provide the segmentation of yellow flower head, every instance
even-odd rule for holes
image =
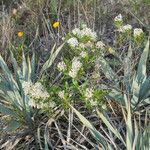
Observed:
[[[60,27],[59,26],[59,22],[57,21],[53,23],[53,27],[56,28]]]
[[[17,37],[22,37],[23,36],[23,32],[19,31],[17,35],[19,36]]]

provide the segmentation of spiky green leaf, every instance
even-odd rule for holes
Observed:
[[[96,140],[97,140],[99,144],[102,144],[100,145],[104,148],[102,149],[107,149],[108,145],[109,145],[106,141],[103,135],[94,128],[96,127],[93,127],[93,126],[84,116],[80,114],[80,112],[75,109],[75,108],[71,106],[71,107],[76,114],[79,118],[82,123],[88,128],[95,139]]]

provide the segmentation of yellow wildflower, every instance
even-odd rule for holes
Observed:
[[[59,22],[57,21],[53,23],[53,27],[56,28],[60,27],[59,26]]]
[[[23,36],[23,32],[19,31],[18,33],[18,37],[22,37]]]

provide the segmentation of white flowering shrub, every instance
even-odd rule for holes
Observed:
[[[94,83],[95,84],[100,76],[98,71],[97,69],[96,60],[97,56],[103,54],[104,50],[107,46],[101,41],[97,41],[97,36],[96,32],[93,31],[84,24],[82,24],[80,28],[76,28],[71,31],[66,37],[66,42],[64,56],[58,63],[57,65],[57,69],[62,75],[62,79],[60,79],[60,83],[58,87],[56,85],[53,90],[51,90],[53,94],[51,95],[57,96],[59,100],[57,104],[61,104],[66,108],[68,108],[69,104],[75,101],[78,101],[83,103],[89,108],[95,107],[98,105],[104,105],[103,97],[106,93],[106,91],[101,90],[95,87]]]
[[[67,43],[72,47],[77,47],[79,44],[78,40],[76,39],[78,38],[73,37],[69,39],[68,39]]]
[[[120,32],[127,33],[132,31],[132,26],[128,24],[127,25],[121,26],[119,30]]]
[[[140,28],[135,28],[131,26],[133,25],[128,24],[124,25],[123,18],[121,14],[120,14],[114,18],[114,23],[116,27],[118,32],[116,42],[117,40],[116,44],[117,43],[121,46],[130,41],[131,43],[131,41],[135,43],[134,47],[136,46],[140,47],[144,45],[143,44],[145,40],[145,35],[142,29]]]
[[[66,42],[65,49],[63,56],[57,65],[58,72],[62,75],[59,86],[54,88],[56,88],[55,91],[53,89],[53,94],[61,101],[57,104],[61,104],[66,107],[69,104],[77,100],[84,103],[88,108],[99,106],[103,106],[106,104],[103,100],[104,95],[107,93],[107,90],[103,90],[98,87],[101,76],[99,71],[101,70],[101,64],[97,63],[97,59],[105,57],[105,55],[110,54],[114,57],[118,58],[116,62],[109,61],[109,65],[114,65],[118,70],[120,66],[118,59],[124,59],[121,55],[122,52],[118,51],[119,52],[115,51],[112,47],[98,39],[97,34],[89,28],[84,23],[81,27],[73,29],[65,38]],[[114,23],[117,29],[117,38],[115,44],[119,47],[123,47],[127,43],[133,44],[130,46],[138,46],[137,41],[142,44],[144,40],[144,34],[142,29],[138,29],[133,27],[129,24],[124,25],[123,18],[121,14],[114,18]],[[109,71],[109,68],[106,67],[105,72]],[[102,63],[106,64],[104,61]]]
[[[0,53],[0,67],[1,71],[0,76],[0,97],[7,103],[1,103],[0,101],[0,112],[4,115],[6,115],[6,110],[10,112],[7,115],[11,118],[7,125],[6,129],[8,128],[11,130],[15,130],[21,127],[25,127],[30,129],[33,130],[38,126],[38,122],[37,121],[41,117],[41,113],[42,114],[47,117],[51,117],[52,116],[54,111],[54,107],[56,106],[55,101],[52,101],[52,98],[49,93],[49,89],[45,83],[44,82],[44,78],[43,76],[45,75],[44,71],[51,66],[52,62],[56,57],[59,51],[60,51],[64,44],[62,44],[57,50],[52,53],[51,53],[49,58],[47,62],[45,62],[40,71],[36,74],[36,73],[35,53],[34,52],[31,58],[28,54],[27,56],[27,60],[23,51],[22,56],[22,65],[18,64],[17,61],[14,56],[13,52],[10,51],[10,57],[12,61],[13,68],[9,69],[9,68]],[[64,65],[62,64],[61,63],[60,68]],[[55,49],[55,45],[54,48],[52,49]],[[38,78],[37,76],[38,73]]]
[[[25,95],[27,95],[27,96],[29,100],[29,105],[32,107],[40,109],[51,108],[52,108],[56,105],[55,104],[54,102],[49,102],[48,100],[50,97],[49,93],[48,93],[44,87],[40,82],[36,82],[35,84],[29,82],[23,81],[22,85]]]

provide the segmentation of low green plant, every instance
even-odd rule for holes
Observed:
[[[40,77],[38,78],[35,73],[36,73],[36,69],[35,56],[34,52],[31,58],[28,56],[26,60],[26,58],[23,51],[22,56],[22,66],[21,68],[19,67],[15,58],[12,52],[10,52],[11,54],[11,58],[13,66],[13,70],[8,68],[8,67],[6,63],[3,59],[1,55],[0,56],[0,63],[1,71],[2,71],[0,75],[0,98],[1,96],[0,105],[0,112],[4,115],[9,116],[9,121],[7,126],[5,130],[8,131],[14,131],[19,128],[23,128],[24,127],[33,130],[37,128],[36,119],[36,117],[39,117],[41,113],[46,112],[47,114],[53,111],[52,110],[54,106],[50,105],[53,103],[50,98],[49,95],[46,90],[40,82],[45,73],[44,72],[51,66],[55,59],[58,54],[62,48],[64,44],[61,45],[61,46],[56,49],[56,45],[54,45],[49,58],[46,62],[42,67],[40,71]]]
[[[140,107],[145,107],[150,104],[149,95],[149,88],[150,90],[149,82],[149,78],[147,74],[147,64],[149,53],[149,39],[145,42],[144,33],[141,29],[134,29],[133,36],[132,33],[132,26],[128,25],[124,26],[122,26],[118,29],[120,33],[119,33],[122,37],[125,33],[129,44],[128,49],[128,50],[123,49],[123,52],[117,51],[118,50],[109,49],[109,51],[112,55],[114,62],[118,62],[117,64],[113,63],[111,63],[110,59],[106,59],[105,56],[100,56],[98,60],[100,65],[101,65],[100,70],[105,76],[109,83],[107,84],[102,84],[101,86],[105,89],[110,89],[110,94],[109,92],[108,97],[113,100],[114,100],[123,105],[125,105],[126,100],[124,98],[125,95],[130,102],[131,104],[132,111],[137,111]],[[145,47],[142,49],[143,45],[140,49],[140,51],[137,50],[139,49],[134,49],[136,46],[134,39],[137,40],[138,37],[139,44],[141,38],[144,44],[145,43]],[[135,55],[140,52],[141,50],[141,55],[137,64],[134,57],[138,57]],[[128,36],[127,38],[128,30],[130,30],[130,39]],[[118,73],[117,69],[121,71]],[[122,21],[122,17],[120,17],[121,19]],[[121,43],[123,47],[123,44]]]
[[[103,49],[104,45],[101,41],[97,42],[97,36],[95,32],[94,32],[84,24],[82,24],[81,27],[73,29],[66,37],[65,42],[66,40],[65,49],[62,55],[61,61],[57,63],[57,68],[60,73],[59,84],[55,86],[54,91],[53,89],[51,90],[54,96],[52,97],[58,97],[60,104],[61,104],[66,108],[68,108],[68,104],[76,102],[83,103],[89,108],[91,109],[92,107],[97,105],[102,106],[106,104],[103,100],[104,96],[107,92],[107,90],[102,90],[97,87],[95,85],[99,76],[95,66],[96,64],[96,58],[98,54],[101,55],[103,54]],[[75,100],[78,99],[78,101]]]
[[[107,149],[105,150],[122,149],[133,150],[138,149],[147,150],[150,146],[150,142],[149,140],[150,134],[149,130],[150,126],[147,115],[144,115],[145,124],[141,124],[142,121],[138,118],[142,114],[143,110],[145,114],[149,113],[150,98],[149,95],[150,88],[149,83],[149,78],[147,74],[147,64],[149,52],[149,38],[146,42],[145,47],[142,51],[140,58],[138,60],[137,69],[134,67],[136,66],[133,54],[135,54],[131,46],[135,46],[135,43],[132,43],[132,33],[128,39],[127,39],[130,44],[127,52],[124,52],[121,61],[120,52],[116,51],[111,48],[108,48],[109,53],[113,55],[114,59],[119,63],[115,64],[110,62],[109,59],[106,59],[105,55],[100,55],[98,60],[100,65],[100,70],[104,75],[108,83],[105,82],[100,84],[100,88],[109,90],[107,97],[109,101],[110,99],[116,101],[120,106],[121,110],[120,114],[124,125],[120,130],[118,123],[116,124],[111,118],[106,111],[104,111],[98,107],[96,109],[97,115],[101,120],[101,122],[105,124],[107,128],[106,130],[102,127],[98,130],[93,126],[91,122],[86,119],[83,115],[72,106],[71,107],[80,120],[89,130],[91,134],[95,141],[95,145],[92,145],[94,149]],[[120,34],[127,34],[126,31],[122,33],[122,29]],[[122,70],[118,73],[117,69]],[[124,43],[120,43],[121,46]]]
[[[149,83],[149,77],[147,77],[147,69],[146,71],[147,62],[149,51],[149,40],[148,40],[144,50],[139,61],[137,69],[133,75],[131,72],[131,67],[133,63],[132,60],[132,49],[133,48],[129,47],[127,56],[125,57],[123,61],[124,67],[124,74],[123,79],[122,77],[120,81],[119,75],[118,77],[109,64],[105,59],[101,57],[99,60],[99,62],[101,65],[101,69],[104,74],[109,81],[111,81],[112,86],[110,90],[109,97],[114,100],[120,103],[125,104],[124,94],[129,99],[130,99],[132,110],[138,110],[139,107],[145,106],[149,105],[150,102],[149,97],[149,88],[150,90]],[[120,87],[120,82],[123,85],[121,86]],[[107,86],[108,88],[110,87],[108,86]],[[123,91],[122,89],[123,87]]]

